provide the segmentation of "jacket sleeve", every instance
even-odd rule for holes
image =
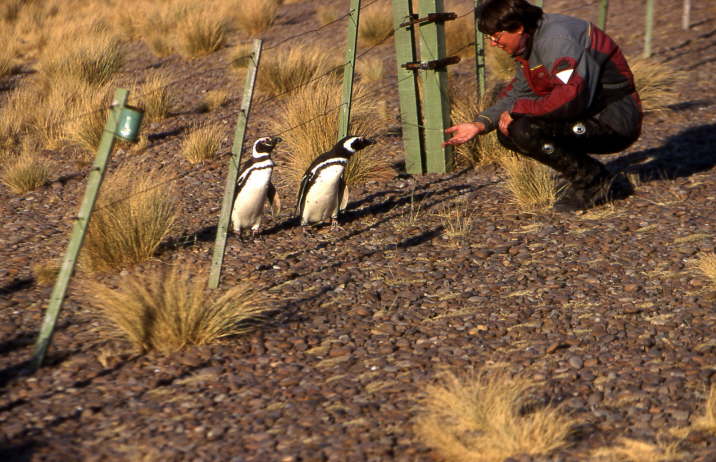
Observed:
[[[494,130],[497,126],[501,114],[506,111],[510,112],[517,100],[520,99],[534,97],[524,76],[519,67],[517,65],[515,77],[503,90],[495,103],[477,115],[476,122],[482,122],[486,128],[485,133]]]
[[[536,51],[545,68],[549,71],[549,83],[551,88],[547,93],[536,98],[520,98],[515,101],[511,112],[517,114],[546,117],[552,119],[570,119],[579,117],[585,112],[592,102],[597,92],[600,72],[599,65],[587,51],[585,45],[567,36],[556,36],[542,41]]]

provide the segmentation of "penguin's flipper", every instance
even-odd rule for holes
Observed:
[[[277,192],[273,184],[269,181],[267,196],[269,203],[271,206],[272,213],[275,218],[280,212],[281,208],[281,204],[280,197]]]
[[[305,198],[307,191],[307,187],[310,181],[311,175],[309,170],[303,176],[299,190],[295,212],[296,216],[301,217],[304,208],[305,202]]]
[[[348,185],[344,183],[342,179],[341,180],[342,184],[343,182],[341,193],[339,205],[339,209],[342,213],[347,207],[349,200],[349,189]]]

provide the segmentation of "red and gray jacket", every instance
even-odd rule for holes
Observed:
[[[578,18],[555,14],[545,14],[521,56],[515,57],[516,69],[515,78],[503,91],[495,104],[478,115],[477,121],[484,123],[488,130],[495,129],[501,113],[507,111],[514,115],[542,117],[552,120],[575,120],[585,117],[595,116],[619,133],[628,136],[638,137],[641,129],[642,109],[634,84],[634,78],[620,49],[610,37],[594,25]]]

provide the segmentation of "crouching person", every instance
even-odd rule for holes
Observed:
[[[524,0],[485,0],[478,9],[478,29],[489,37],[491,45],[500,48],[514,59],[516,67],[515,76],[493,105],[478,115],[477,120],[452,126],[445,131],[452,136],[444,145],[456,145],[498,128],[498,138],[505,147],[538,161],[561,173],[567,182],[555,206],[556,210],[569,211],[587,209],[611,199],[624,198],[632,192],[631,186],[623,176],[618,180],[598,161],[589,155],[620,152],[636,141],[640,135],[643,113],[630,68],[618,45],[604,32],[592,24],[574,17],[547,13]]]

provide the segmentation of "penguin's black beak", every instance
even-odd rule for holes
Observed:
[[[277,136],[273,137],[271,137],[271,144],[274,145],[274,146],[283,141],[283,140],[281,137]]]
[[[364,138],[364,141],[366,145],[367,146],[371,145],[376,144],[376,140],[372,138]]]

